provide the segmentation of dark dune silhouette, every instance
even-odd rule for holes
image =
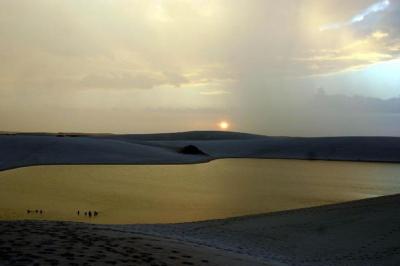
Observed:
[[[180,153],[184,154],[201,155],[209,155],[207,154],[200,149],[194,145],[189,145],[187,146],[186,146],[179,150],[180,152]]]

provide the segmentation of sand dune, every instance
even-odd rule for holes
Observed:
[[[136,164],[145,163],[152,164],[175,163],[190,163],[208,161],[204,156],[181,154],[173,149],[158,147],[156,146],[111,139],[100,139],[88,137],[66,137],[44,136],[29,136],[18,135],[14,136],[0,136],[0,169],[3,170],[22,166],[56,164]]]
[[[142,265],[297,265],[323,266],[336,265],[356,266],[375,265],[396,266],[400,264],[400,215],[398,208],[400,201],[400,195],[396,195],[336,205],[254,216],[194,223],[162,225],[97,225],[63,222],[27,221],[11,222],[0,222],[0,265],[24,265],[36,263],[58,265]]]
[[[226,132],[189,132],[181,133],[138,135],[83,135],[61,134],[57,135],[45,134],[6,134],[0,135],[0,170],[32,165],[61,164],[169,164],[198,163],[221,158],[263,158],[341,160],[360,161],[400,162],[400,138],[388,137],[347,137],[325,138],[304,138],[270,137],[240,133]],[[193,145],[208,155],[194,154],[184,154],[180,152],[187,145]]]
[[[36,222],[23,221],[19,222],[0,222],[0,265],[131,265],[144,266],[201,265],[224,265],[241,266],[252,265],[256,266],[265,264],[245,255],[229,253],[206,247],[158,237],[145,236],[141,234],[126,232],[113,227],[101,227],[93,225],[73,223],[55,222]]]
[[[400,195],[389,196],[334,205],[254,216],[211,221],[206,222],[169,225],[125,226],[125,230],[146,233],[153,235],[167,236],[172,238],[218,248],[224,250],[229,250],[235,253],[246,254],[270,263],[281,265],[318,265],[322,266],[335,265],[386,265],[400,265],[400,213],[398,209],[400,205]]]

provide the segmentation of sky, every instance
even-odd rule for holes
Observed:
[[[400,0],[191,0],[0,0],[0,131],[97,132],[131,133],[168,132],[196,130],[229,130],[271,135],[303,136],[373,135],[400,136]],[[225,128],[219,128],[223,120]]]

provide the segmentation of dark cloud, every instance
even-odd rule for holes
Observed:
[[[365,114],[381,113],[384,114],[400,114],[400,97],[386,99],[382,99],[371,97],[359,96],[351,96],[336,94],[338,95],[328,95],[320,91],[314,99],[314,103],[315,107],[319,110],[323,110],[340,113],[353,113],[355,112]]]

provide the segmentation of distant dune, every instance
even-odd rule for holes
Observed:
[[[390,162],[400,162],[400,138],[394,137],[338,137],[316,138],[270,137],[243,133],[202,131],[204,132],[190,132],[176,133],[127,135],[60,133],[56,134],[44,133],[5,133],[0,136],[0,170],[33,165],[64,164],[170,164],[199,163],[222,158],[264,158],[324,160],[363,161]],[[201,153],[186,153],[180,152],[187,146],[198,149]]]

